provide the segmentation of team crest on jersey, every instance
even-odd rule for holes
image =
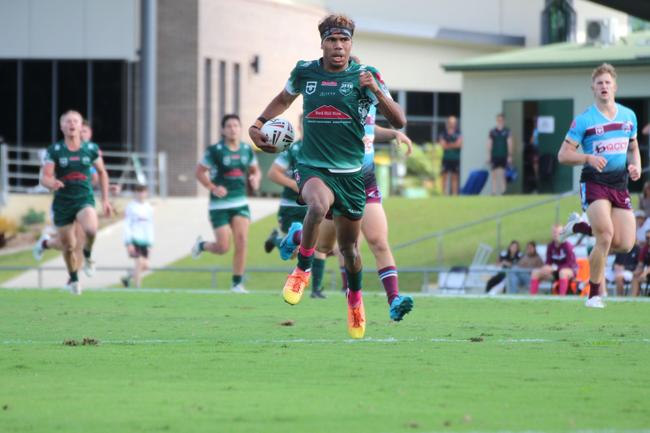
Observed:
[[[603,135],[604,133],[604,127],[601,125],[599,125],[595,127],[595,131],[596,135]]]
[[[231,160],[230,156],[225,156],[223,159],[223,163],[225,166],[229,166],[231,162]]]
[[[345,96],[349,95],[352,92],[353,88],[353,83],[351,82],[346,82],[342,83],[339,89],[340,93]]]
[[[89,165],[90,163],[90,158],[87,156],[83,156],[82,159],[82,163],[85,165]]]
[[[59,165],[62,167],[67,167],[69,162],[67,157],[62,157],[60,158],[59,159]]]
[[[308,95],[310,95],[314,93],[316,89],[317,85],[317,81],[307,81],[305,87],[305,93]]]
[[[246,155],[244,155],[241,157],[241,161],[243,165],[247,165],[248,159]]]

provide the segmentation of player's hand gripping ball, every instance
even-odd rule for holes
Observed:
[[[268,144],[276,148],[276,152],[280,152],[285,150],[294,142],[295,134],[294,129],[290,122],[284,119],[278,118],[267,121],[262,127],[261,131],[267,138]]]

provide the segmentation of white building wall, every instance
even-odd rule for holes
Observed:
[[[136,60],[139,45],[140,0],[0,0],[0,58],[41,59],[119,59]]]
[[[593,95],[590,89],[591,69],[551,70],[536,71],[484,72],[463,73],[463,92],[461,98],[461,128],[464,138],[464,146],[461,156],[461,176],[463,183],[471,170],[485,167],[485,162],[488,158],[487,151],[487,138],[489,130],[495,126],[495,115],[502,111],[504,101],[513,101],[555,99],[573,99],[574,116],[579,114],[593,103]],[[647,84],[650,73],[650,66],[637,68],[618,68],[619,82],[618,97],[650,97],[650,88]],[[578,186],[580,167],[576,167],[574,174],[574,187]],[[556,125],[556,128],[568,130],[569,125]],[[488,186],[484,191],[490,191]]]

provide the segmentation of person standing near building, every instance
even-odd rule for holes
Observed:
[[[127,276],[121,279],[122,283],[125,287],[129,287],[132,280],[134,287],[140,288],[143,275],[149,268],[149,258],[150,250],[153,245],[154,240],[153,207],[147,200],[147,186],[142,184],[135,185],[135,199],[130,202],[125,210],[124,231],[124,242],[127,249],[128,256],[134,259],[134,266],[133,270],[129,272]]]
[[[463,140],[457,125],[457,118],[450,115],[446,121],[445,127],[440,136],[440,142],[443,148],[442,169],[442,183],[444,194],[457,195],[459,190],[460,156]],[[450,184],[448,187],[448,181]]]
[[[507,166],[512,163],[513,143],[510,130],[505,125],[505,114],[499,113],[496,118],[496,127],[489,131],[489,135],[487,149],[489,158],[488,163],[491,167],[492,195],[504,195],[506,188],[506,180],[505,171]]]
[[[580,188],[583,209],[587,214],[590,223],[582,221],[575,212],[564,229],[564,233],[580,233],[595,237],[596,242],[589,256],[590,274],[590,292],[586,307],[605,308],[599,293],[601,285],[605,285],[605,266],[609,252],[630,252],[635,242],[635,225],[630,196],[627,188],[628,178],[635,181],[641,177],[641,162],[637,138],[637,119],[633,111],[615,102],[617,87],[617,75],[613,66],[604,63],[592,71],[591,82],[595,103],[574,119],[558,154],[559,162],[570,166],[583,165]],[[577,150],[580,145],[584,148],[581,154]]]
[[[52,207],[54,223],[63,247],[63,255],[69,275],[67,287],[73,294],[82,294],[82,288],[78,279],[79,260],[75,257],[75,249],[77,241],[74,222],[78,223],[84,231],[85,237],[83,252],[85,266],[89,268],[87,272],[93,274],[94,262],[91,256],[98,225],[93,188],[91,182],[91,166],[96,167],[102,198],[102,208],[105,215],[110,216],[113,211],[108,199],[108,175],[105,169],[99,147],[94,143],[81,140],[82,117],[78,112],[71,110],[64,113],[60,118],[60,124],[64,139],[50,146],[47,150],[41,174],[41,184],[55,193]]]
[[[299,95],[303,95],[304,139],[297,173],[301,199],[309,206],[304,222],[296,269],[291,273],[283,290],[284,301],[293,305],[298,303],[309,281],[320,224],[331,207],[335,223],[339,248],[345,259],[345,267],[348,278],[348,330],[352,338],[362,338],[365,332],[366,322],[361,292],[362,284],[362,266],[357,244],[366,198],[362,169],[364,154],[364,124],[370,106],[375,104],[393,127],[402,128],[406,123],[405,116],[398,104],[393,101],[378,71],[373,67],[358,64],[350,59],[355,22],[343,15],[329,15],[320,22],[318,27],[323,55],[319,60],[299,61],[293,70],[285,89],[272,100],[248,131],[257,146],[268,152],[275,152],[274,146],[269,146],[260,129],[267,120],[283,113]]]
[[[236,293],[248,293],[243,284],[250,217],[250,213],[246,193],[248,182],[254,191],[259,188],[261,173],[254,153],[250,145],[241,141],[241,123],[239,117],[233,113],[224,116],[221,123],[223,139],[217,143],[208,147],[203,158],[197,165],[196,176],[198,182],[210,191],[209,216],[214,233],[215,242],[205,241],[199,235],[192,249],[192,257],[197,259],[204,250],[221,256],[229,251],[231,235],[234,239],[233,272],[231,290]]]

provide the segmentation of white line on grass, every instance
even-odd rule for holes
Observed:
[[[578,430],[561,430],[562,432],[567,433],[650,433],[650,430],[646,429],[640,429],[636,430],[632,429],[582,429]],[[542,430],[499,430],[497,431],[470,431],[465,433],[549,433]],[[449,431],[430,431],[425,433],[446,433]]]
[[[418,298],[440,298],[463,299],[488,299],[502,301],[522,300],[529,301],[579,302],[583,302],[585,298],[576,296],[533,296],[525,294],[517,295],[457,294],[450,294],[419,292],[401,292],[401,294],[412,296]],[[117,293],[150,293],[157,294],[159,293],[221,295],[245,296],[225,289],[204,289],[182,288],[90,288],[84,289],[84,293],[89,292],[108,293],[112,292]],[[605,298],[605,302],[638,302],[643,303],[650,302],[650,297],[618,297],[610,296]],[[266,290],[249,290],[249,295],[280,296],[280,291]],[[55,288],[40,289],[34,288],[10,288],[0,287],[0,289],[18,291],[30,290],[67,292],[66,290]],[[384,293],[380,291],[364,291],[364,297],[385,297]],[[326,291],[325,293],[335,297],[339,292]]]

